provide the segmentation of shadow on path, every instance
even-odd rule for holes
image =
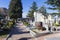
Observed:
[[[21,34],[29,33],[29,31],[24,31],[24,32],[21,30],[25,30],[16,26],[15,28],[14,26],[14,28],[10,33],[6,40],[7,40],[12,37],[12,36],[18,34],[16,35]]]
[[[27,40],[32,38],[30,37],[25,38],[27,37],[19,39],[17,40]]]
[[[29,33],[29,31],[21,31],[25,29],[20,29],[19,27],[15,27],[15,29],[13,31],[13,35],[18,34],[22,34]]]

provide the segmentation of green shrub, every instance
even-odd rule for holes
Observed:
[[[55,24],[55,26],[60,26],[60,24]]]
[[[13,21],[6,21],[6,23],[2,22],[2,24],[5,24],[0,28],[2,31],[1,33],[0,31],[0,36],[2,36],[6,35],[6,37],[8,33],[9,35],[9,33],[13,27],[14,23]],[[1,25],[1,24],[0,23],[0,25]]]
[[[12,27],[13,29],[13,21],[9,21],[4,25],[3,26],[1,29],[4,30],[11,30]]]
[[[60,26],[59,22],[58,24],[54,23],[53,23],[53,26]]]
[[[30,24],[27,22],[23,22],[24,25],[28,26]]]
[[[8,24],[9,26],[13,26],[13,22],[11,21],[9,21]]]

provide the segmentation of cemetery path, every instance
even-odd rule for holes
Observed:
[[[10,34],[10,36],[8,38],[8,39],[3,38],[3,39],[0,40],[34,40],[36,39],[32,37],[28,30],[26,30],[26,26],[22,25],[24,24],[18,23],[16,27],[14,28]],[[60,37],[60,33],[52,33],[54,34],[50,34],[40,35],[42,36],[35,38],[38,40],[42,40],[46,39],[47,40],[52,38],[56,39],[54,38],[59,38]]]
[[[54,33],[50,33],[42,35],[36,39],[41,40],[60,40],[60,32],[56,32]]]
[[[31,35],[30,35],[29,31],[27,31],[25,26],[22,24],[18,23],[17,25],[13,30],[11,34],[7,40],[33,40]]]

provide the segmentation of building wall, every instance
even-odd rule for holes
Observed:
[[[44,15],[41,14],[43,13],[34,12],[34,16],[35,22],[44,22]]]

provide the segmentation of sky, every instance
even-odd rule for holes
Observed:
[[[29,10],[32,5],[33,2],[35,1],[37,4],[38,8],[39,8],[44,5],[45,6],[48,13],[56,12],[58,11],[54,10],[56,11],[50,10],[47,8],[51,6],[49,5],[48,5],[45,3],[43,3],[47,1],[45,0],[22,0],[23,12],[23,17],[27,17],[25,16],[27,15]],[[0,0],[0,9],[2,7],[3,8],[7,8],[8,10],[9,6],[11,0]]]

